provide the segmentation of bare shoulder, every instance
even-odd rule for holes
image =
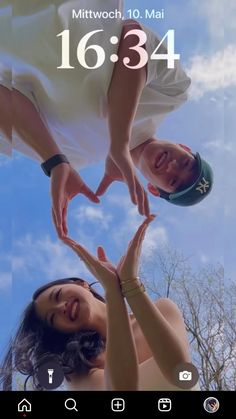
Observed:
[[[171,299],[167,298],[159,298],[159,299],[155,301],[155,304],[158,309],[163,313],[161,314],[167,314],[175,316],[181,316],[182,319],[182,315],[180,310],[176,303],[174,303]]]
[[[162,314],[166,319],[175,329],[179,334],[185,341],[186,343],[188,342],[187,337],[187,333],[183,315],[177,304],[172,301],[171,299],[167,298],[160,298],[155,302],[155,306],[159,309]]]

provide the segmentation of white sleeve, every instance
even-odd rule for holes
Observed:
[[[11,25],[12,7],[6,4],[9,2],[3,1],[0,5],[0,84],[9,89],[11,89],[11,81],[12,77],[11,66],[11,61],[9,53],[11,46]]]
[[[189,87],[191,83],[191,79],[187,76],[185,72],[182,68],[179,61],[176,60],[174,69],[167,69],[167,60],[151,60],[150,58],[152,54],[156,49],[161,39],[158,35],[153,32],[148,28],[142,24],[142,27],[146,34],[147,38],[146,48],[149,57],[148,66],[147,80],[146,85],[151,87],[155,85],[155,90],[164,95],[175,98],[179,97],[180,101],[181,98],[186,99],[186,92]],[[160,54],[166,54],[167,50],[166,46],[163,42],[159,47],[158,52]]]
[[[1,85],[11,90],[12,86],[12,72],[10,66],[8,67],[4,66],[0,61],[0,85]],[[0,58],[1,60],[1,55]]]
[[[16,61],[14,54],[14,38],[12,28],[12,7],[7,0],[4,0],[0,5],[0,84],[5,87],[9,89],[15,88],[30,99],[37,108],[37,104],[33,95],[30,88],[24,83],[18,83],[15,78],[14,71],[14,61]]]
[[[11,7],[8,3],[8,1],[3,0],[0,4],[0,85],[4,86],[10,90],[12,82],[12,74],[10,61],[8,51],[10,45],[11,39],[11,19],[12,11]],[[10,143],[4,136],[2,132],[0,132],[0,164],[4,164],[4,160],[3,154],[10,157],[12,153],[12,147]]]

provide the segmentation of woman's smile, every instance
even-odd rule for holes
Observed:
[[[72,321],[74,321],[78,319],[79,315],[79,308],[80,310],[79,300],[76,298],[73,297],[69,299],[69,300],[66,304],[66,314],[68,318]]]

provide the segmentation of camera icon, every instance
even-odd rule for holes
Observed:
[[[192,379],[192,372],[188,371],[182,371],[180,372],[179,373],[179,381],[191,381]]]

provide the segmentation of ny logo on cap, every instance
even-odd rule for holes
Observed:
[[[207,192],[207,188],[208,190],[210,187],[210,182],[206,180],[205,180],[204,176],[201,181],[201,182],[198,183],[198,187],[195,189],[198,191],[202,194],[203,194]]]

